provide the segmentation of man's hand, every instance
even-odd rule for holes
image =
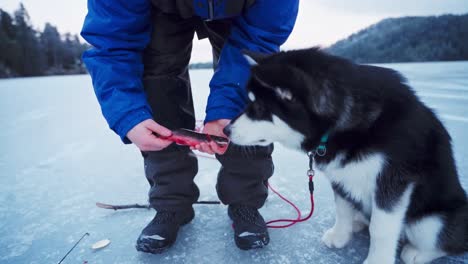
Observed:
[[[153,132],[163,137],[167,137],[172,135],[172,131],[158,124],[154,120],[148,119],[134,126],[127,134],[127,138],[134,144],[142,151],[159,151],[169,146],[172,142],[168,140],[161,139],[154,135]]]
[[[218,120],[206,123],[202,131],[202,133],[204,133],[213,135],[217,136],[228,137],[223,133],[223,129],[229,124],[231,120],[227,119],[222,119]],[[227,149],[227,146],[222,147],[212,141],[213,142],[207,143],[202,143],[198,145],[191,149],[196,149],[202,152],[203,152],[211,154],[221,154],[221,155],[225,153]]]

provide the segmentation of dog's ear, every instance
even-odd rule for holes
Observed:
[[[276,96],[282,100],[289,101],[293,100],[294,98],[292,92],[288,89],[284,87],[281,87],[271,83],[269,80],[269,76],[274,76],[274,73],[278,70],[272,66],[265,66],[263,67],[259,67],[252,70],[252,77],[256,82],[262,86],[275,92]]]
[[[269,69],[265,69],[265,67],[257,67],[252,69],[251,74],[252,79],[254,80],[263,87],[269,88],[273,89],[274,87],[275,86],[268,82],[269,78],[270,73],[271,74]]]
[[[255,52],[247,50],[242,50],[242,53],[244,56],[249,65],[254,66],[258,65],[261,61],[268,57],[270,55]]]
[[[320,83],[318,82],[313,82],[309,83],[310,85],[310,92],[307,101],[309,106],[312,111],[320,116],[328,117],[332,117],[336,115],[337,110],[338,98],[337,92],[334,88],[333,83],[329,80],[325,80]]]

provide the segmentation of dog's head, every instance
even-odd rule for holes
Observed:
[[[232,121],[230,126],[225,130],[230,136],[233,143],[241,145],[267,145],[276,141],[294,149],[307,149],[308,144],[313,145],[329,128],[338,126],[346,112],[346,108],[351,107],[344,90],[339,87],[337,80],[331,77],[336,69],[336,58],[328,55],[315,48],[307,50],[279,53],[267,57],[249,53],[245,55],[251,66],[251,77],[247,85],[247,90],[249,101],[243,114]]]

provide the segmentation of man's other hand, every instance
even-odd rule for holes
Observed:
[[[127,134],[127,138],[134,144],[142,151],[159,151],[169,146],[173,142],[165,139],[159,138],[152,133],[156,133],[162,137],[168,137],[172,135],[172,131],[160,125],[151,119],[148,119],[134,126]]]
[[[218,120],[206,123],[202,131],[202,133],[214,135],[228,138],[227,137],[223,132],[223,129],[229,124],[231,120],[227,119],[221,119],[219,120]],[[213,141],[209,143],[202,143],[192,148],[209,154],[221,154],[221,155],[225,153],[227,149],[227,146],[220,146]]]

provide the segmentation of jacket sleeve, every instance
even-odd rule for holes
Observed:
[[[95,93],[100,104],[102,112],[111,129],[117,133],[126,144],[131,142],[125,137],[129,130],[142,121],[152,118],[151,109],[147,102],[142,83],[143,66],[142,59],[142,53],[149,41],[151,33],[151,6],[149,0],[135,0],[131,1],[121,0],[88,0],[88,11],[81,34],[93,47],[84,53],[83,59],[92,78]]]
[[[210,83],[210,93],[207,104],[205,122],[221,119],[231,119],[238,115],[244,109],[247,99],[245,87],[250,75],[250,67],[243,56],[241,50],[246,49],[268,54],[278,52],[280,46],[286,41],[294,26],[298,11],[299,0],[286,0],[282,1],[272,0],[257,0],[253,6],[249,8],[245,14],[235,19],[232,26],[231,33],[222,50],[218,67]]]

